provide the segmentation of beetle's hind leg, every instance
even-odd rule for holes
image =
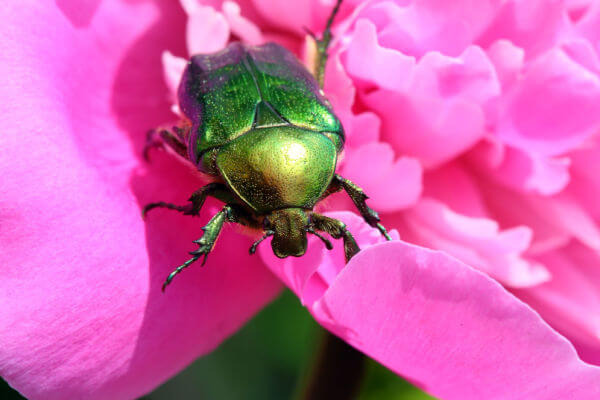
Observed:
[[[326,216],[315,213],[311,214],[311,220],[315,230],[325,232],[335,239],[343,238],[345,258],[347,262],[360,251],[360,249],[351,233],[348,230],[343,222]]]
[[[379,214],[365,203],[368,197],[360,187],[351,181],[342,177],[337,174],[335,174],[330,185],[322,197],[323,198],[331,194],[344,190],[355,204],[364,220],[371,226],[378,229],[387,240],[392,240],[384,226],[380,222]]]
[[[149,211],[155,208],[165,208],[181,212],[185,215],[197,216],[199,213],[207,197],[211,196],[227,203],[234,201],[233,196],[224,184],[216,182],[214,182],[204,186],[192,194],[188,201],[191,203],[181,206],[170,203],[162,202],[156,202],[147,204],[142,211],[142,215],[144,218]]]
[[[185,133],[188,128],[175,126],[170,130],[163,128],[153,129],[147,132],[146,141],[143,152],[144,159],[149,162],[149,156],[150,150],[157,148],[173,152],[182,157],[187,159],[187,147],[184,141]]]
[[[317,38],[315,34],[309,31],[308,33],[312,36],[315,41],[317,49],[317,55],[315,60],[314,71],[315,76],[321,89],[323,86],[325,67],[328,59],[328,48],[332,39],[331,27],[340,7],[342,0],[337,0],[336,4],[333,9],[329,17],[324,31],[321,37]]]

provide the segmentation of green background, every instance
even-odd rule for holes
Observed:
[[[285,291],[279,298],[263,310],[243,328],[225,342],[214,352],[199,359],[179,374],[141,400],[203,399],[230,400],[244,399],[279,400],[292,399],[297,395],[299,387],[317,346],[321,328],[314,321],[310,315],[291,292]],[[366,378],[359,396],[359,400],[420,400],[433,399],[375,362],[369,360]],[[0,381],[0,399],[23,399],[17,392],[13,391],[4,381]]]

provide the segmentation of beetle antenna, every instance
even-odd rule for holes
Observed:
[[[328,250],[332,250],[333,248],[333,246],[330,241],[317,232],[312,228],[308,228],[307,231],[308,232],[318,237],[325,245]]]
[[[258,245],[263,241],[269,237],[274,235],[275,233],[274,231],[270,230],[269,230],[265,232],[265,235],[253,243],[249,250],[249,254],[252,255],[256,252]]]

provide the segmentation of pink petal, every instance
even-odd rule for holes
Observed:
[[[396,90],[403,90],[407,85],[416,61],[414,57],[406,56],[395,50],[382,47],[378,44],[376,26],[367,19],[359,19],[356,24],[349,46],[345,53],[345,60],[344,64],[348,73],[357,79],[385,89]]]
[[[382,45],[398,50],[405,54],[420,57],[431,51],[438,51],[449,56],[458,56],[483,30],[490,23],[501,3],[497,0],[488,0],[475,2],[467,0],[459,0],[451,2],[436,0],[426,0],[422,1],[396,4],[388,1],[376,3],[360,13],[360,17],[371,19],[377,26]]]
[[[560,226],[555,223],[552,214],[547,214],[544,210],[538,209],[534,203],[528,201],[528,196],[524,196],[522,192],[518,191],[510,190],[501,186],[495,185],[488,178],[483,178],[478,180],[481,191],[484,195],[485,202],[490,212],[490,216],[496,220],[501,222],[502,227],[510,227],[518,225],[526,226],[532,230],[533,234],[533,238],[528,250],[528,254],[532,255],[554,250],[565,245],[571,239],[571,234]]]
[[[433,168],[457,156],[465,151],[480,139],[484,133],[484,116],[480,107],[461,99],[449,99],[445,102],[439,98],[421,97],[417,95],[404,94],[383,90],[379,90],[366,96],[364,101],[381,117],[383,137],[398,153],[419,159],[425,168]]]
[[[600,226],[579,203],[575,198],[566,193],[548,198],[537,196],[526,197],[526,199],[537,212],[547,217],[553,225],[565,232],[578,239],[583,243],[595,250],[600,251]]]
[[[231,29],[232,33],[238,36],[243,41],[252,45],[257,45],[263,43],[264,39],[260,30],[253,22],[241,15],[241,9],[239,5],[231,1],[225,1],[222,7],[223,13]]]
[[[495,132],[504,142],[527,151],[551,156],[566,152],[581,144],[583,140],[595,133],[600,126],[600,78],[572,60],[563,51],[555,49],[531,63],[517,88],[507,97],[504,113]]]
[[[162,54],[162,59],[164,75],[165,82],[170,93],[172,102],[177,102],[177,89],[179,85],[183,72],[187,63],[187,60],[183,58],[175,56],[168,51],[164,51]]]
[[[348,149],[344,165],[341,171],[342,175],[361,186],[370,199],[369,205],[381,212],[387,212],[396,211],[410,206],[416,203],[420,196],[422,188],[422,169],[418,160],[407,157],[402,157],[396,160],[394,152],[388,144],[375,142],[353,149]]]
[[[546,265],[552,274],[552,279],[544,284],[524,290],[517,290],[515,293],[539,312],[542,317],[558,330],[569,338],[590,348],[594,348],[600,351],[600,290],[600,271],[597,267],[600,262],[599,254],[575,242],[574,242],[559,250],[540,255],[538,259]],[[585,352],[580,354],[586,359]]]
[[[199,6],[193,10],[192,14],[188,15],[186,35],[186,42],[188,46],[188,54],[191,55],[203,53],[210,53],[218,51],[224,48],[229,40],[230,28],[225,16],[209,6]]]
[[[527,152],[513,147],[506,146],[504,150],[504,157],[500,164],[492,166],[477,155],[471,155],[480,161],[473,166],[478,170],[485,172],[487,178],[518,191],[525,193],[537,193],[543,195],[552,195],[561,192],[567,185],[570,179],[569,168],[571,163],[569,158],[549,157]],[[475,149],[474,152],[480,149]]]
[[[600,180],[598,176],[596,165],[600,159],[600,144],[597,139],[595,143],[589,143],[589,145],[574,152],[570,155],[573,162],[572,167],[572,174],[573,178],[568,189],[571,196],[585,209],[588,214],[596,220],[600,220],[600,190]]]
[[[509,0],[503,2],[502,6],[494,16],[494,20],[487,27],[486,31],[479,37],[478,41],[482,46],[487,47],[496,40],[503,39],[508,40],[518,47],[524,49],[528,57],[532,57],[549,49],[568,33],[567,10],[563,0]]]
[[[494,65],[498,78],[503,88],[511,85],[518,78],[518,74],[520,73],[524,63],[524,53],[523,49],[513,45],[509,40],[502,39],[493,43],[488,50],[487,54],[490,60]]]
[[[270,26],[275,27],[286,32],[292,32],[296,34],[300,34],[304,33],[304,28],[313,29],[322,29],[322,25],[318,25],[313,22],[315,13],[321,10],[317,1],[309,0],[296,1],[278,0],[251,0],[254,7],[258,13]],[[323,14],[325,15],[327,8],[323,7]]]
[[[314,240],[309,245],[310,268],[300,259],[276,260],[266,249],[263,253],[268,264],[300,297],[321,324],[352,345],[435,396],[446,399],[519,398],[525,393],[535,399],[575,398],[592,400],[600,395],[600,369],[587,365],[578,359],[572,346],[543,322],[538,315],[492,280],[445,254],[424,249],[398,241],[381,244],[377,233],[350,213],[329,214],[346,222],[364,249],[344,267],[340,244],[330,253]]]
[[[394,92],[387,90],[378,90],[364,96],[365,103],[379,114],[383,123],[383,138],[392,144],[397,152],[419,158],[425,167],[433,168],[457,156],[475,144],[485,133],[485,117],[483,107],[486,103],[499,94],[500,88],[494,73],[493,67],[482,50],[476,47],[469,47],[460,57],[454,58],[443,56],[437,53],[428,53],[416,66],[406,91]]]
[[[452,162],[427,173],[424,178],[424,196],[434,198],[445,204],[454,211],[470,217],[483,217],[488,216],[486,206],[476,182],[471,175],[469,171],[457,162]]]
[[[374,142],[379,142],[381,121],[379,117],[375,114],[371,112],[364,112],[357,115],[351,113],[347,114],[342,113],[340,117],[342,120],[345,131],[347,141],[346,149],[348,150],[359,147],[366,144]]]
[[[361,145],[379,140],[380,128],[380,120],[373,112],[365,112],[358,114],[354,114],[355,98],[356,90],[353,82],[347,74],[341,62],[339,53],[335,53],[328,61],[325,75],[324,90],[336,113],[341,120],[344,127],[346,139],[346,147],[356,147]]]
[[[431,248],[445,251],[466,263],[488,274],[506,285],[516,287],[525,287],[535,285],[547,280],[549,275],[544,267],[538,263],[525,259],[523,254],[531,244],[532,230],[524,226],[519,226],[504,230],[500,230],[497,223],[493,220],[485,218],[474,218],[456,213],[443,204],[435,200],[423,198],[416,206],[405,212],[403,219],[407,230],[402,236],[407,240]]]
[[[552,400],[560,398],[595,399],[600,395],[600,369],[583,363],[577,356],[570,343],[550,329],[531,309],[518,301],[493,281],[443,253],[430,251],[400,242],[374,245],[357,255],[337,277],[321,299],[313,305],[312,311],[316,319],[346,341],[433,395],[445,399],[462,399],[521,398],[525,393],[531,398]]]
[[[139,160],[146,130],[170,119],[166,87],[162,81],[161,54],[164,48],[182,54],[184,17],[177,5],[138,3],[102,3],[93,15],[89,29],[80,29],[63,16],[53,2],[44,2],[34,8],[8,4],[0,9],[0,50],[1,102],[11,108],[0,116],[6,134],[0,135],[0,165],[4,178],[0,180],[0,230],[1,302],[4,308],[0,318],[0,375],[30,399],[127,399],[140,397],[184,367],[196,357],[212,350],[277,293],[280,285],[258,260],[246,255],[251,240],[228,229],[203,270],[196,265],[177,279],[163,296],[159,291],[168,272],[187,258],[186,252],[195,249],[190,241],[199,237],[202,221],[158,211],[145,222],[139,217],[142,203],[159,200],[182,202],[202,183],[193,173],[162,153],[154,153],[151,167]],[[213,202],[205,210],[203,221],[216,209]]]
[[[576,31],[589,41],[593,46],[597,52],[600,52],[600,3],[596,2],[593,2],[587,11],[578,22],[576,26]]]

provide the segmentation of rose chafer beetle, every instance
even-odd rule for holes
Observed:
[[[271,246],[276,257],[301,256],[306,252],[308,233],[318,236],[330,250],[332,244],[318,232],[324,232],[336,239],[343,239],[346,262],[360,249],[343,222],[314,212],[313,208],[321,200],[331,194],[344,189],[368,224],[378,229],[390,241],[389,235],[381,224],[377,213],[366,205],[367,196],[357,185],[335,173],[338,155],[343,149],[345,138],[342,126],[321,90],[331,35],[330,27],[342,1],[338,0],[321,38],[315,38],[317,49],[314,77],[287,49],[273,43],[252,47],[235,42],[215,54],[201,54],[191,57],[184,71],[178,91],[179,105],[186,119],[172,130],[155,130],[150,132],[145,152],[153,146],[166,146],[196,165],[200,171],[213,177],[214,181],[193,193],[188,204],[183,206],[162,202],[148,204],[143,211],[144,216],[152,208],[163,207],[194,216],[198,215],[208,195],[225,202],[225,206],[202,228],[204,232],[201,238],[195,241],[200,247],[190,253],[193,257],[175,269],[166,279],[163,290],[179,272],[204,256],[203,264],[214,245],[225,222],[234,222],[262,231],[264,235],[250,247],[250,254],[254,254],[260,242],[273,235]]]

